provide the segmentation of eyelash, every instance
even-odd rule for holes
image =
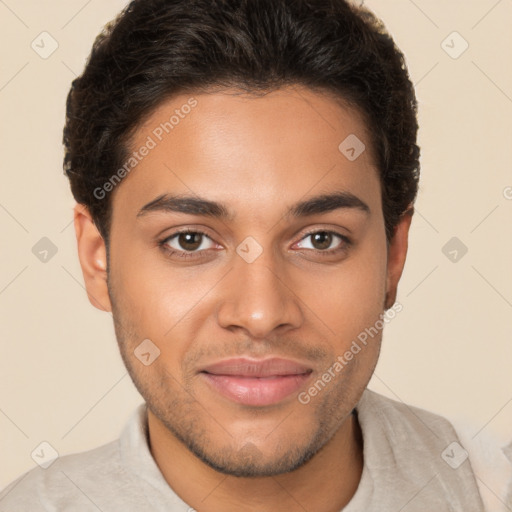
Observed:
[[[184,260],[188,259],[204,257],[204,253],[208,250],[194,251],[179,251],[170,248],[167,244],[170,240],[182,234],[198,234],[211,239],[206,232],[199,230],[186,229],[175,232],[169,236],[158,242],[158,246],[170,256],[176,256]],[[305,233],[304,236],[299,240],[301,241],[312,235],[319,233],[324,233],[331,234],[341,239],[342,244],[334,249],[323,250],[305,249],[311,251],[313,250],[322,256],[330,256],[345,251],[352,245],[352,241],[346,236],[336,232],[324,229],[318,229]]]

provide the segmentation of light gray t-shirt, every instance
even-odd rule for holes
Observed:
[[[366,389],[356,409],[363,436],[364,467],[360,483],[354,496],[342,512],[480,512],[484,510],[470,462],[453,427],[447,420],[426,411],[397,402]],[[130,418],[118,440],[89,451],[60,457],[46,469],[37,467],[11,483],[0,495],[0,512],[72,511],[77,512],[138,512],[143,511],[190,512],[191,508],[175,494],[163,477],[148,448],[146,404],[141,404]],[[342,479],[343,475],[333,475],[329,477]]]
[[[512,479],[511,479],[508,484],[507,494],[506,501],[506,505],[510,511],[511,509],[512,511]],[[510,462],[512,465],[512,441],[510,444],[503,449],[503,451]]]

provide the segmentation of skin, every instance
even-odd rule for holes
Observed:
[[[114,190],[109,262],[104,243],[84,205],[75,207],[75,227],[80,261],[90,302],[97,308],[112,312],[121,354],[133,380],[148,405],[148,420],[151,452],[165,479],[180,497],[198,511],[338,511],[350,501],[360,481],[363,464],[361,431],[355,415],[351,414],[375,369],[382,337],[376,336],[308,405],[300,404],[296,393],[271,406],[247,406],[229,400],[210,387],[199,371],[208,364],[230,357],[282,357],[305,363],[314,371],[300,392],[308,389],[350,346],[353,340],[393,304],[405,260],[411,215],[403,215],[389,244],[386,240],[378,173],[374,165],[367,130],[362,118],[330,95],[295,86],[256,96],[229,90],[192,95],[199,102]],[[143,206],[165,193],[190,195],[222,203],[231,215],[229,220],[169,211],[153,211],[137,216]],[[288,209],[302,200],[339,191],[350,193],[365,203],[370,211],[348,207],[301,217],[286,216]],[[167,253],[158,243],[184,227],[207,233],[189,260]],[[183,94],[166,101],[136,130],[130,149],[140,148],[154,129],[192,96]],[[366,143],[366,150],[354,161],[349,161],[337,147],[351,133]],[[160,349],[160,356],[147,367],[136,358],[133,351],[146,338]],[[261,255],[250,264],[236,253],[237,246],[250,235],[262,249]],[[350,238],[351,244],[327,235],[327,249],[308,232],[332,232]],[[176,236],[166,244],[181,254],[191,247]]]

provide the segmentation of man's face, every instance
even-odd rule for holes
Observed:
[[[373,163],[366,128],[358,114],[343,108],[331,97],[300,88],[287,88],[259,97],[229,92],[178,96],[160,106],[133,137],[131,151],[156,144],[114,191],[108,288],[120,351],[130,374],[156,420],[208,465],[226,473],[249,476],[278,474],[298,468],[331,439],[350,414],[371,376],[379,354],[380,334],[374,338],[306,404],[299,400],[350,346],[361,332],[375,324],[384,310],[385,295],[389,286],[386,243],[379,177]],[[182,202],[179,212],[159,204],[143,208],[165,194],[218,203],[225,209],[225,217]],[[367,148],[353,161],[351,151],[342,153],[337,146],[353,133]],[[293,211],[297,205],[330,194],[341,194],[341,201],[335,199]],[[145,339],[144,361],[153,359],[155,345],[161,353],[150,365],[144,365],[135,353]],[[169,134],[160,126],[175,115]],[[175,235],[183,229],[192,233]]]

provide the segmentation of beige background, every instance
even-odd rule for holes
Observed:
[[[512,437],[512,344],[510,340],[512,301],[512,70],[512,0],[433,1],[421,0],[375,0],[365,2],[382,18],[405,53],[419,99],[422,155],[422,182],[411,237],[411,247],[398,298],[404,309],[385,330],[383,353],[370,387],[378,392],[464,422],[475,442],[492,436],[501,442]],[[0,488],[35,465],[30,453],[45,440],[61,454],[82,451],[115,438],[135,406],[141,401],[119,357],[110,315],[96,310],[87,301],[76,251],[72,219],[73,200],[62,167],[61,135],[64,117],[64,101],[72,78],[81,72],[95,35],[126,3],[120,0],[53,0],[45,2],[22,0],[0,0],[0,28],[2,55],[0,71],[1,166],[0,225],[2,240],[0,275],[1,382],[0,403]],[[46,30],[60,46],[45,60],[31,48],[31,42]],[[455,60],[440,45],[455,30],[469,43],[469,48]],[[59,251],[44,264],[31,251],[42,236],[50,239]],[[468,248],[467,254],[454,263],[441,250],[454,235]],[[451,35],[445,43],[452,54],[461,50],[463,41]]]

